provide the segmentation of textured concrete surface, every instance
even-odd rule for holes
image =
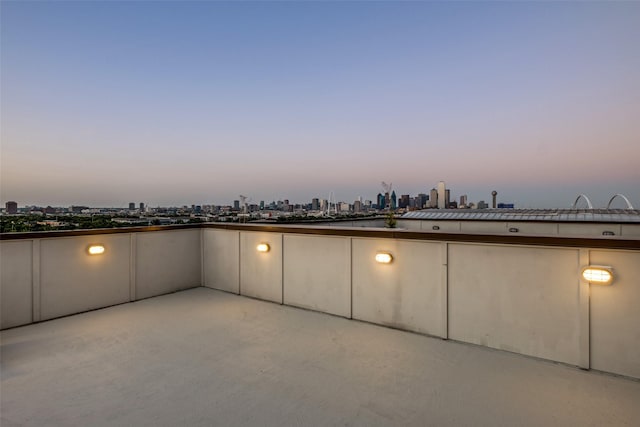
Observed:
[[[90,426],[103,425],[167,426],[184,425],[380,425],[475,425],[495,426],[640,425],[640,382],[591,372],[495,350],[436,339],[359,322],[255,300],[205,288],[195,289],[1,332],[1,427],[20,425]]]

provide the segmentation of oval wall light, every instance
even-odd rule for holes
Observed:
[[[390,264],[393,260],[393,256],[389,253],[377,253],[375,256],[375,261],[379,263]]]
[[[93,244],[89,246],[88,245],[87,252],[89,255],[99,255],[104,253],[105,251],[105,247],[101,244]]]
[[[607,285],[612,283],[613,277],[612,268],[608,266],[586,266],[582,271],[582,275],[585,280],[591,283],[598,284]]]
[[[270,248],[269,244],[265,243],[261,243],[257,245],[256,249],[260,252],[269,252]]]

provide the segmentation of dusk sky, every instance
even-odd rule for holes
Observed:
[[[492,189],[499,192],[498,201],[515,202],[517,207],[569,207],[578,194],[585,193],[601,208],[614,193],[624,193],[640,208],[640,2],[454,2],[1,2],[1,203],[14,199],[20,205],[53,205],[128,206],[128,201],[154,205],[229,204],[242,193],[256,202],[287,199],[298,203],[335,193],[337,200],[374,199],[382,181],[391,182],[398,195],[426,192],[443,179],[456,198],[467,193],[470,201],[489,200]]]

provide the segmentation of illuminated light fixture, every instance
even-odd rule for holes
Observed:
[[[376,262],[380,263],[387,264],[391,263],[393,260],[392,254],[388,253],[377,253],[375,257]]]
[[[612,231],[603,231],[602,234],[604,236],[613,236],[616,234]]]
[[[94,245],[90,245],[87,249],[88,254],[91,255],[100,255],[104,253],[105,252],[105,248],[103,245],[99,244],[92,244]]]
[[[261,243],[257,245],[256,249],[260,252],[269,252],[270,248],[269,244],[265,243]]]
[[[591,283],[601,284],[606,285],[611,284],[613,277],[612,268],[608,266],[586,266],[582,271],[582,275],[585,280]]]
[[[519,231],[519,229],[514,227],[511,228],[510,227],[508,231],[514,233],[520,232]]]
[[[432,230],[440,230],[440,227],[436,225],[434,225],[433,227],[432,225]]]

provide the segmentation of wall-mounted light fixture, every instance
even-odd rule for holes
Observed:
[[[105,251],[105,247],[101,244],[92,244],[87,247],[87,253],[90,255],[100,255],[104,253]]]
[[[434,225],[433,227],[432,225],[432,230],[440,230],[440,227],[436,225]]]
[[[382,253],[377,253],[375,257],[376,262],[386,264],[392,263],[393,259],[392,255],[389,253],[384,253],[380,252]]]
[[[516,233],[519,232],[519,229],[515,227],[510,227],[508,231],[512,233]]]
[[[615,234],[616,233],[612,231],[608,231],[606,230],[602,232],[602,235],[605,236],[614,236]]]
[[[256,248],[258,252],[269,252],[270,248],[269,244],[265,243],[259,243]]]
[[[591,283],[605,285],[610,285],[613,279],[613,274],[611,266],[598,266],[594,265],[585,267],[582,271],[582,275],[585,280]]]

